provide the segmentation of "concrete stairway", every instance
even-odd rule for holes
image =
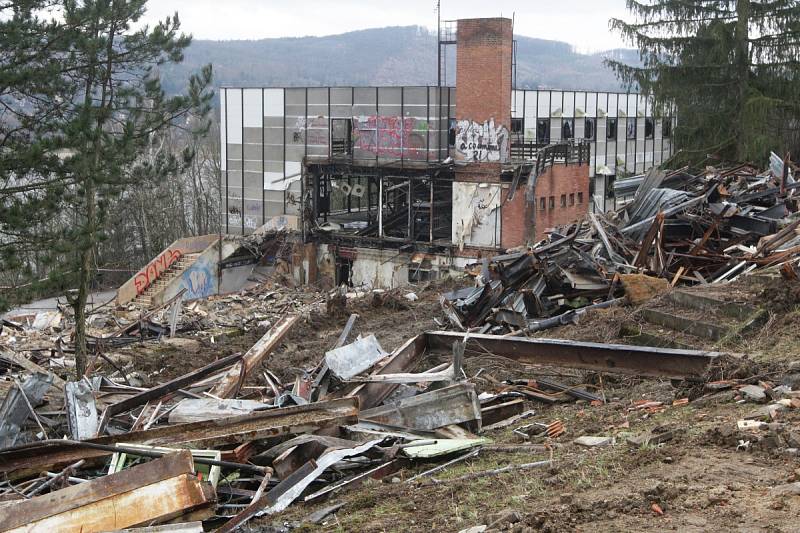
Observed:
[[[190,267],[201,254],[199,253],[181,255],[179,260],[174,263],[166,270],[161,273],[155,281],[148,286],[143,292],[133,299],[131,303],[140,307],[147,308],[151,307],[153,298],[163,290],[164,290],[171,281],[181,275],[186,269]]]
[[[664,301],[653,307],[641,309],[639,315],[643,323],[629,323],[622,326],[619,336],[625,341],[632,344],[676,348],[694,348],[737,336],[744,336],[754,331],[767,320],[767,311],[747,304],[722,300],[699,292],[675,290],[669,293]]]

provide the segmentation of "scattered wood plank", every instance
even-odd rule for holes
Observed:
[[[219,370],[233,364],[242,357],[238,354],[234,354],[227,357],[220,359],[161,385],[151,388],[115,404],[110,405],[105,411],[98,430],[98,434],[104,432],[110,418],[140,405],[158,400]]]
[[[211,394],[220,398],[230,398],[236,395],[245,377],[268,355],[279,345],[284,337],[299,320],[299,316],[294,315],[283,318],[272,328],[243,356],[242,360],[228,371],[211,390]]]
[[[290,434],[311,433],[327,427],[353,424],[358,421],[358,400],[351,397],[335,400],[256,412],[251,414],[193,423],[159,427],[149,430],[117,435],[110,435],[84,441],[87,446],[55,440],[0,450],[0,473],[14,473],[16,477],[49,469],[55,465],[66,465],[78,460],[106,456],[113,452],[89,448],[90,444],[113,445],[118,443],[145,444],[153,446],[211,448],[215,446],[237,444],[254,440]]]
[[[215,500],[215,494],[210,484],[203,483],[193,475],[193,463],[190,451],[181,451],[118,473],[99,478],[25,501],[11,507],[0,509],[0,531],[18,533],[38,531],[72,531],[87,533],[114,530],[125,527],[155,523],[177,517],[189,510],[209,504]]]
[[[2,351],[0,354],[0,359],[4,359],[19,366],[28,371],[34,373],[40,373],[49,375],[52,379],[52,384],[58,388],[63,390],[66,382],[52,372],[31,361],[22,355],[14,352],[6,351]]]

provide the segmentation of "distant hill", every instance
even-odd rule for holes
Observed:
[[[436,34],[422,27],[408,26],[370,29],[323,37],[284,38],[224,41],[195,40],[186,52],[184,63],[162,70],[162,79],[168,92],[177,92],[184,86],[190,73],[207,63],[213,63],[216,86],[307,86],[364,85],[436,85]],[[543,88],[609,90],[621,89],[621,85],[610,70],[603,66],[603,59],[611,54],[630,62],[638,62],[637,51],[622,49],[593,54],[578,54],[568,43],[518,36],[517,88]],[[454,61],[450,61],[449,83],[454,77]]]

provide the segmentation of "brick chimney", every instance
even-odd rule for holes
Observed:
[[[468,166],[473,172],[497,174],[495,178],[486,181],[499,181],[499,164],[507,161],[510,156],[511,83],[513,35],[511,20],[506,18],[489,18],[485,19],[463,19],[458,21],[457,31],[456,110],[457,125],[454,156],[455,160],[476,163]]]

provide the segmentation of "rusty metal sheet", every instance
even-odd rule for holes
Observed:
[[[598,343],[546,338],[520,338],[481,334],[471,334],[467,339],[466,356],[477,353],[498,355],[528,364],[549,365],[642,376],[678,379],[702,379],[713,361],[725,354],[719,352],[673,349]],[[450,350],[453,341],[462,339],[464,333],[437,331],[424,334],[428,349]]]

